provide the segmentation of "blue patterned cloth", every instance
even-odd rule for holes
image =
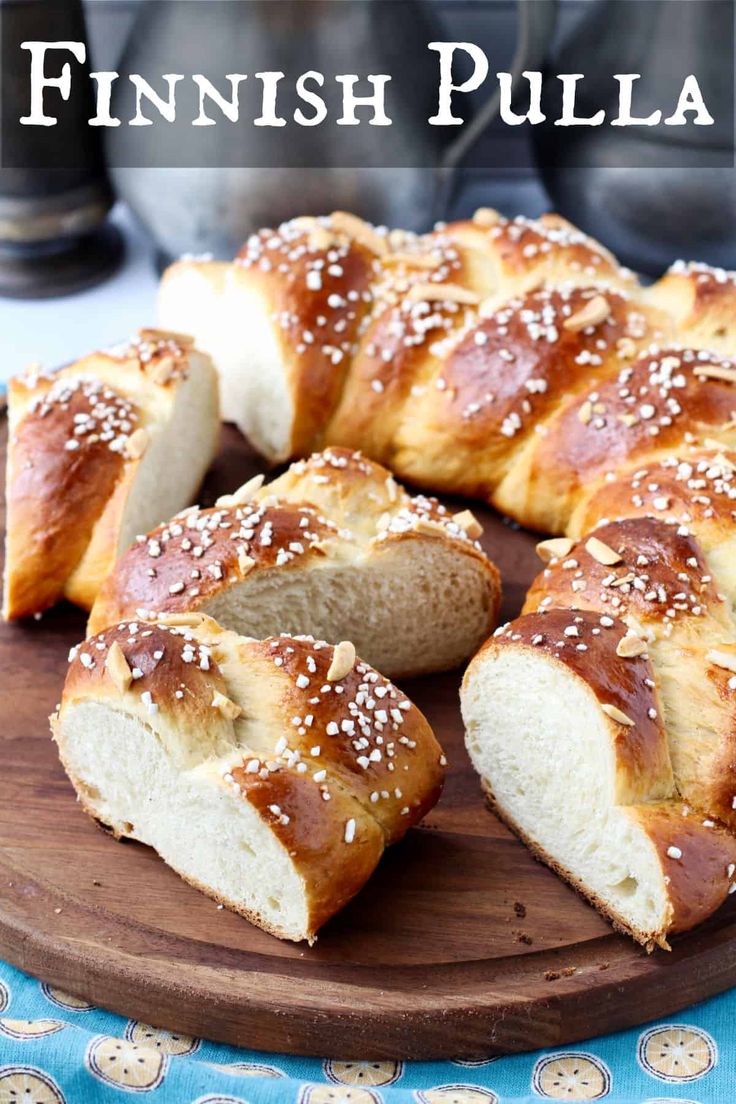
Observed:
[[[294,1058],[239,1049],[165,1031],[94,1008],[0,962],[0,1104],[123,1104],[136,1098],[156,1104],[519,1104],[552,1100],[604,1100],[609,1104],[725,1104],[736,1101],[736,989],[667,1020],[568,1048],[498,1058],[482,1062],[361,1062]]]

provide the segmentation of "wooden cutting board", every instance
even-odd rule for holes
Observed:
[[[84,635],[84,615],[64,604],[35,622],[0,627],[0,956],[52,984],[119,1013],[160,1026],[252,1048],[350,1059],[474,1057],[569,1043],[662,1016],[736,984],[736,896],[702,929],[675,940],[672,952],[648,955],[611,927],[529,853],[487,810],[463,747],[457,673],[406,683],[405,690],[427,715],[452,762],[443,798],[424,823],[388,853],[365,890],[324,929],[315,948],[284,943],[265,934],[186,885],[144,845],[116,842],[97,828],[76,804],[49,737],[47,719],[60,695],[69,647]],[[505,588],[504,617],[514,616],[537,566],[532,535],[505,525],[496,514],[473,507],[486,525],[484,544],[502,570]],[[201,498],[205,504],[258,471],[258,461],[234,429],[225,428],[220,452]]]

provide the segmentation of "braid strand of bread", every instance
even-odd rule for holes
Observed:
[[[235,263],[182,261],[169,268],[160,286],[159,311],[163,324],[188,327],[221,370],[224,418],[236,421],[270,460],[281,460],[332,444],[358,450],[420,487],[483,498],[525,525],[545,532],[564,533],[604,484],[628,478],[645,465],[688,456],[694,448],[736,446],[736,368],[730,357],[735,350],[736,275],[706,266],[679,262],[648,290],[603,247],[557,216],[508,219],[483,208],[471,220],[445,225],[424,236],[376,229],[348,214],[298,219],[250,238]]]

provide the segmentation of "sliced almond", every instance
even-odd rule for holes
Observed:
[[[169,341],[186,348],[194,344],[194,340],[193,336],[170,330],[149,327],[139,330],[139,336],[142,341],[154,342],[165,342]]]
[[[257,491],[262,487],[265,477],[262,473],[252,478],[231,494],[227,494],[219,497],[216,501],[215,505],[219,508],[234,508],[243,505],[252,500]]]
[[[593,536],[589,538],[585,545],[586,550],[597,562],[603,565],[611,566],[622,562],[622,556],[609,546],[599,539]]]
[[[125,444],[125,452],[128,458],[133,459],[138,459],[143,456],[148,446],[150,439],[148,431],[143,428],[138,428],[131,434],[128,437]]]
[[[108,650],[105,662],[105,667],[111,679],[119,692],[123,693],[128,689],[132,681],[132,673],[119,642],[114,641]]]
[[[385,481],[385,485],[388,498],[391,503],[397,502],[398,494],[398,486],[393,477],[390,474]]]
[[[250,571],[256,566],[256,560],[247,553],[244,548],[240,548],[238,554],[238,565],[240,572],[243,577],[250,573]]]
[[[437,255],[396,251],[392,253],[387,254],[384,260],[384,264],[389,265],[405,265],[406,267],[417,268],[432,270],[436,269],[441,264],[441,258]]]
[[[583,402],[578,411],[578,419],[582,424],[586,425],[591,421],[593,410],[592,403],[588,400]]]
[[[627,634],[620,639],[616,649],[616,653],[619,657],[626,658],[632,658],[637,657],[645,653],[647,649],[646,643],[641,639],[634,635]]]
[[[706,660],[714,665],[736,674],[736,646],[732,645],[725,645],[720,648],[714,649],[706,653]]]
[[[215,708],[227,718],[233,720],[237,718],[242,712],[241,707],[220,692],[216,690],[211,703],[212,707]]]
[[[552,538],[539,542],[536,546],[536,552],[538,556],[544,563],[548,563],[554,559],[559,559],[568,556],[574,546],[574,541],[569,538]]]
[[[736,383],[736,368],[729,368],[721,366],[704,364],[699,364],[694,369],[694,375],[700,378],[709,378],[729,382]]]
[[[582,307],[562,323],[563,329],[573,332],[577,332],[592,326],[600,325],[609,315],[612,310],[607,299],[601,295],[597,295],[586,301]]]
[[[326,251],[336,244],[336,237],[326,228],[318,225],[309,231],[309,237],[308,246],[311,251]]]
[[[713,458],[713,464],[717,465],[722,468],[732,472],[736,471],[736,462],[721,451],[719,451]]]
[[[481,319],[491,318],[495,314],[499,307],[499,300],[489,297],[482,300],[478,306],[478,314]]]
[[[150,613],[156,622],[164,625],[179,626],[198,626],[202,624],[205,619],[205,615],[194,611],[182,611],[180,612],[170,612]]]
[[[633,727],[635,723],[630,717],[617,707],[611,704],[606,703],[601,705],[602,711],[608,716],[620,724],[629,727]]]
[[[338,681],[344,678],[353,669],[356,659],[356,653],[354,645],[349,641],[342,641],[335,646],[330,666],[327,675],[327,681]]]
[[[636,576],[632,573],[628,573],[613,580],[610,584],[611,587],[619,587],[633,582]]]
[[[418,516],[415,519],[413,528],[415,532],[423,535],[432,536],[444,535],[447,532],[441,522],[428,517]]]
[[[483,534],[483,528],[474,515],[471,510],[467,509],[452,515],[452,521],[465,531],[469,538],[473,539],[477,539]]]
[[[385,235],[379,234],[377,230],[367,222],[352,214],[341,211],[334,211],[330,217],[332,227],[336,230],[341,231],[365,247],[371,252],[382,257],[388,252],[388,244]]]
[[[622,424],[629,428],[630,428],[637,424],[639,419],[636,415],[630,413],[618,415],[618,421]]]
[[[481,207],[476,210],[472,218],[472,220],[475,224],[484,228],[489,228],[499,223],[503,219],[498,211],[494,209],[486,207]]]
[[[723,442],[707,436],[703,438],[702,443],[705,448],[719,450],[723,449],[724,445]],[[724,455],[722,459],[728,464],[733,467],[734,466],[733,462],[729,461]],[[718,457],[713,459],[719,459]]]
[[[411,287],[407,296],[408,300],[413,302],[426,301],[430,302],[434,301],[453,302],[470,305],[476,305],[480,302],[478,294],[457,284],[449,283],[418,283]]]

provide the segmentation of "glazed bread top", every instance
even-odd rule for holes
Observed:
[[[121,615],[141,610],[171,611],[195,609],[234,582],[264,571],[304,569],[311,563],[350,563],[402,542],[420,539],[440,541],[453,548],[458,557],[469,557],[479,565],[493,594],[489,607],[492,616],[497,609],[500,586],[497,571],[476,540],[481,528],[468,510],[453,514],[434,498],[409,495],[384,468],[346,449],[329,449],[292,465],[284,474],[267,485],[257,476],[231,495],[222,496],[214,508],[191,508],[138,540],[122,558],[103,588],[90,626],[93,630]]]
[[[541,554],[549,556],[549,563],[528,589],[524,612],[547,607],[586,608],[619,617],[626,616],[657,636],[667,638],[676,624],[688,619],[698,620],[698,632],[705,631],[708,626],[699,624],[712,619],[718,632],[732,631],[731,609],[711,573],[698,542],[677,524],[648,517],[636,517],[602,525],[578,542],[561,537],[539,545]]]
[[[190,338],[153,330],[143,330],[128,344],[83,358],[49,376],[34,370],[9,382],[9,434],[6,493],[8,515],[4,607],[6,619],[41,611],[65,594],[84,605],[120,549],[137,514],[143,518],[155,512],[155,486],[147,504],[138,502],[133,492],[149,480],[148,469],[166,449],[167,429],[184,427],[183,407],[201,399],[200,424],[191,443],[189,479],[184,473],[178,481],[195,486],[211,456],[216,429],[217,407],[216,380],[208,360],[193,350]],[[169,510],[191,491],[168,487],[173,478],[160,480]]]

